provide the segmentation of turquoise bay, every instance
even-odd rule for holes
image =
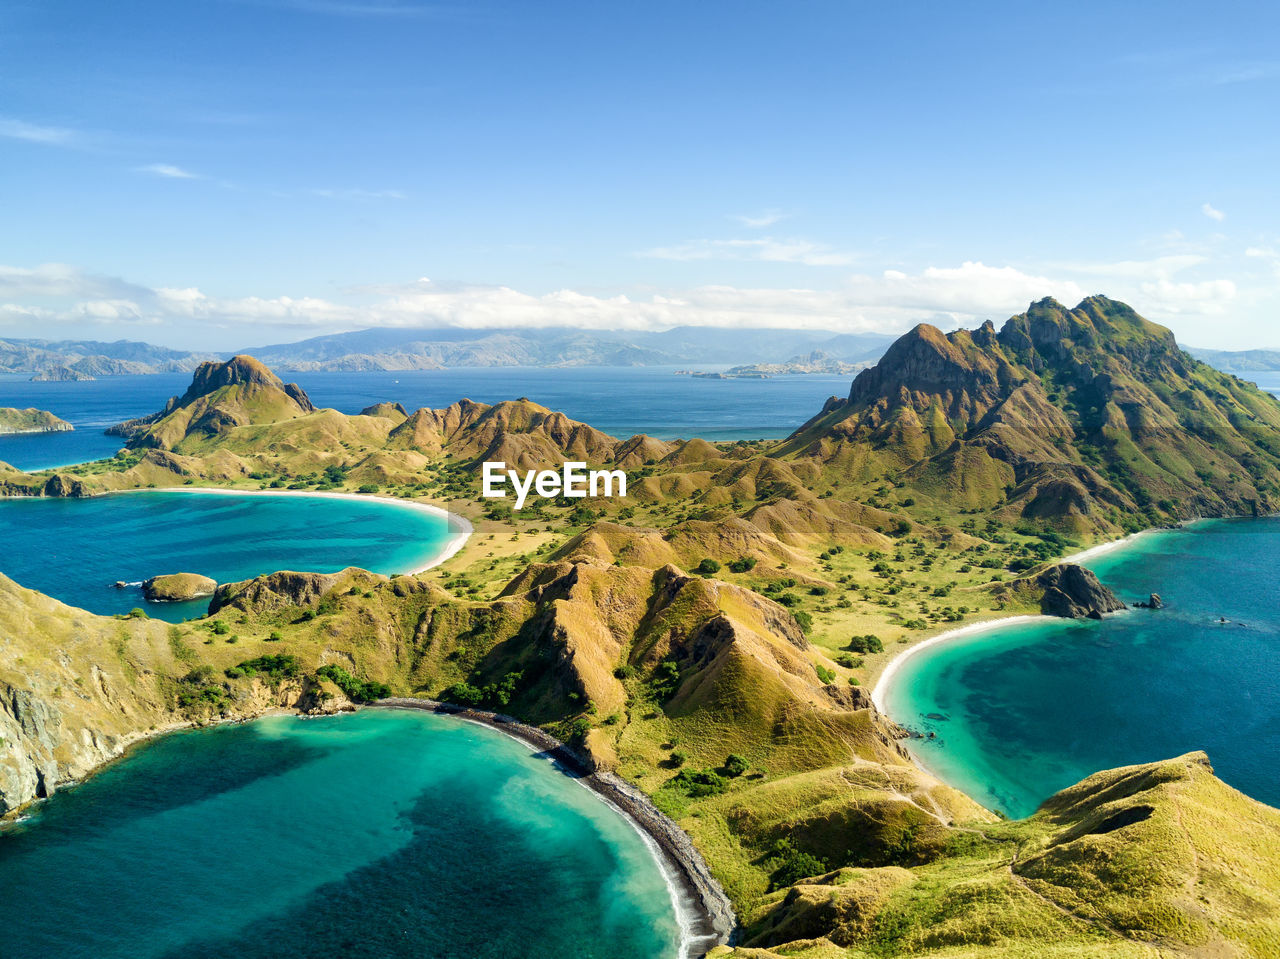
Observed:
[[[1098,770],[1206,750],[1218,774],[1228,783],[1262,802],[1280,806],[1280,556],[1280,518],[1204,522],[1184,530],[1149,534],[1085,562],[1124,600],[1131,603],[1157,591],[1169,606],[1161,611],[1129,610],[1100,622],[1049,620],[1007,626],[941,643],[905,660],[886,692],[886,708],[894,720],[937,739],[908,741],[922,764],[989,807],[1013,816],[1027,815],[1054,792]]]
[[[0,917],[7,959],[53,956],[91,959],[166,959],[189,956],[265,959],[283,954],[388,959],[403,957],[655,959],[676,954],[680,935],[670,891],[654,856],[628,821],[527,746],[484,727],[426,713],[373,710],[310,721],[284,716],[160,737],[81,785],[39,805],[30,820],[4,828],[0,845]]]
[[[80,499],[16,498],[0,499],[0,571],[22,585],[98,614],[115,614],[144,605],[150,615],[174,621],[203,614],[209,602],[146,604],[137,586],[113,588],[117,580],[135,584],[150,576],[193,571],[227,583],[282,569],[328,573],[353,565],[386,574],[411,571],[428,564],[458,533],[442,515],[383,500],[314,495],[233,494],[192,491],[148,491]]]

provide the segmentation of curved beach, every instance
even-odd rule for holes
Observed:
[[[881,673],[872,691],[872,702],[875,708],[884,715],[889,716],[885,706],[885,696],[894,676],[908,659],[925,650],[953,640],[979,634],[1010,625],[1035,622],[1045,619],[1043,615],[1032,615],[1028,614],[998,618],[970,624],[944,632],[907,648],[893,657]]]
[[[886,715],[885,698],[894,676],[908,659],[924,650],[949,641],[974,635],[1011,625],[1044,621],[1047,617],[1041,614],[1026,614],[998,618],[970,624],[943,632],[909,647],[893,657],[880,674],[872,691],[872,700],[876,709]],[[1080,564],[1130,545],[1138,540],[1160,532],[1166,532],[1167,528],[1154,528],[1133,533],[1121,538],[1096,545],[1062,557],[1056,560],[1054,564]],[[1182,528],[1190,524],[1184,523],[1176,528]]]
[[[700,956],[718,944],[733,942],[739,924],[729,899],[689,837],[676,823],[659,810],[643,792],[614,773],[595,769],[590,760],[544,731],[502,714],[456,706],[432,700],[397,697],[377,701],[377,707],[423,710],[456,717],[490,727],[547,754],[561,764],[569,774],[626,818],[647,842],[668,881],[673,906],[681,931],[681,959]]]

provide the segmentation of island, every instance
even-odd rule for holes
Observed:
[[[96,377],[82,371],[66,366],[54,366],[39,371],[30,377],[30,382],[81,382],[94,381]]]
[[[217,582],[209,577],[193,573],[176,573],[156,576],[143,581],[142,588],[145,599],[150,602],[184,602],[213,596],[217,588]]]
[[[73,425],[49,412],[33,408],[24,409],[8,408],[0,408],[0,435],[74,431]]]
[[[780,363],[760,363],[733,367],[726,371],[726,376],[739,377],[824,374],[829,375],[853,375],[873,364],[865,361],[849,362],[840,359],[822,350],[815,350],[806,355],[798,355]]]
[[[869,692],[898,654],[956,627],[1017,615],[1111,616],[1123,605],[1093,577],[1062,559],[1078,549],[1195,517],[1263,516],[1280,510],[1280,403],[1255,387],[1205,365],[1126,304],[1092,295],[1073,308],[1045,298],[1004,323],[948,333],[922,323],[783,440],[723,442],[616,437],[524,399],[414,410],[383,403],[355,416],[315,407],[305,393],[248,355],[200,365],[187,392],[119,430],[127,448],[113,459],[60,470],[0,475],[0,492],[10,496],[92,496],[116,490],[191,487],[360,493],[439,504],[474,523],[474,534],[446,563],[414,575],[272,573],[218,586],[205,617],[178,624],[90,615],[0,578],[0,812],[11,812],[91,773],[139,739],[173,727],[244,719],[282,708],[308,713],[409,704],[519,728],[526,740],[562,754],[655,840],[699,906],[717,956],[1010,956],[1263,955],[1280,937],[1280,812],[1222,783],[1200,751],[1097,773],[1047,799],[1032,817],[1008,822],[914,763],[902,742],[910,733],[881,713]],[[518,470],[557,469],[566,459],[628,472],[628,497],[536,498],[519,510],[479,495],[483,462],[499,460]]]

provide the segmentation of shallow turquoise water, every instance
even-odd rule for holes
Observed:
[[[223,584],[278,570],[333,572],[352,565],[387,574],[419,568],[440,552],[451,535],[445,518],[391,503],[318,496],[266,496],[157,491],[80,499],[0,498],[0,571],[25,586],[96,613],[113,614],[144,606],[150,615],[172,621],[205,614],[208,599],[189,603],[146,604],[138,587],[115,589],[115,581],[135,583],[155,575],[179,572],[201,573]]]
[[[1027,815],[1052,793],[1102,769],[1172,757],[1196,749],[1206,750],[1218,774],[1231,785],[1264,802],[1280,806],[1280,518],[1205,522],[1184,531],[1153,533],[1087,563],[1121,598],[1130,603],[1158,591],[1169,607],[1160,611],[1130,610],[1099,622],[1054,620],[1007,627],[941,644],[906,660],[886,695],[886,709],[895,720],[938,739],[909,741],[909,747],[927,767],[989,807],[1013,816]]]
[[[656,861],[629,822],[525,745],[486,728],[426,713],[368,711],[313,721],[277,716],[248,724],[180,733],[158,739],[76,788],[38,806],[33,819],[0,832],[0,924],[5,958],[130,959],[319,957],[521,959],[653,959],[676,954],[679,933],[670,894]]]

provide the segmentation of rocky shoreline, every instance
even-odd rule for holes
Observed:
[[[377,701],[378,707],[418,709],[478,722],[517,738],[547,753],[578,776],[584,784],[617,808],[654,842],[678,879],[698,913],[693,928],[688,931],[690,941],[700,947],[692,954],[701,955],[720,944],[732,943],[736,936],[738,921],[727,895],[712,875],[705,861],[688,836],[676,823],[658,809],[643,792],[614,773],[596,769],[588,758],[543,731],[502,714],[465,708],[432,700],[394,697]]]

